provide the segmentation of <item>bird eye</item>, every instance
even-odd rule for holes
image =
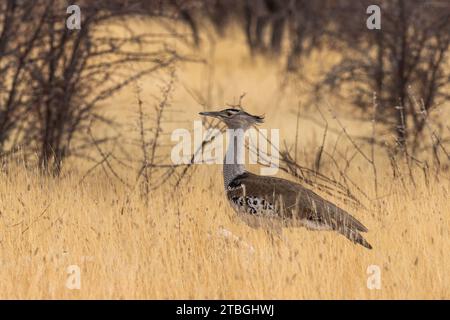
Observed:
[[[230,117],[236,114],[237,112],[236,110],[232,109],[228,109],[226,112],[227,116]]]

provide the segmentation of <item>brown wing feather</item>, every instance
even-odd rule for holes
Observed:
[[[364,225],[345,211],[328,201],[324,199],[312,191],[296,183],[280,178],[264,176],[260,176],[250,173],[245,173],[233,181],[228,192],[228,197],[238,196],[242,196],[245,190],[246,196],[258,197],[264,199],[270,203],[274,204],[278,214],[286,218],[295,218],[301,220],[307,220],[322,225],[327,226],[336,231],[344,235],[351,240],[371,249],[371,247],[358,232],[368,232],[368,230]]]

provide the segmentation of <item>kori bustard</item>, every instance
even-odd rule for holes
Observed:
[[[244,144],[236,141],[238,135],[233,134],[227,150],[223,165],[223,171],[224,185],[227,198],[232,207],[244,220],[249,221],[254,225],[256,221],[276,222],[278,226],[284,227],[295,226],[303,226],[311,230],[334,230],[346,237],[350,240],[372,250],[371,246],[360,233],[369,231],[364,225],[352,216],[332,203],[324,199],[312,191],[299,184],[284,179],[267,176],[260,176],[246,171],[243,162],[238,160],[238,155],[243,153],[237,148],[244,148]],[[217,118],[225,123],[229,129],[228,132],[239,130],[243,133],[252,126],[263,122],[263,117],[255,116],[241,110],[233,108],[229,108],[215,112],[201,112],[200,115]]]

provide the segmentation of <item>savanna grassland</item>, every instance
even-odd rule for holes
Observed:
[[[355,210],[337,201],[368,227],[367,240],[373,245],[373,251],[357,246],[338,234],[327,232],[312,232],[302,228],[284,230],[282,238],[275,238],[263,230],[249,228],[235,216],[224,196],[220,165],[198,165],[175,191],[168,183],[152,191],[147,206],[136,189],[129,188],[99,166],[91,171],[92,164],[74,157],[68,159],[60,178],[45,177],[32,167],[26,167],[19,159],[7,164],[0,173],[0,298],[89,299],[107,298],[120,299],[221,299],[398,299],[403,298],[450,299],[450,256],[448,252],[450,241],[450,183],[448,171],[426,180],[420,170],[414,169],[414,184],[405,172],[404,179],[392,180],[391,167],[384,151],[377,148],[375,154],[379,186],[376,195],[370,165],[357,153],[346,171],[354,182],[372,201],[364,199],[367,209]],[[193,92],[201,93],[215,109],[234,103],[246,92],[243,105],[249,113],[266,115],[262,128],[279,128],[281,137],[289,146],[295,142],[298,104],[301,105],[297,152],[300,163],[311,166],[323,137],[322,120],[314,106],[306,104],[312,94],[308,79],[313,79],[337,57],[326,52],[312,54],[302,70],[305,78],[287,79],[277,62],[262,59],[250,60],[243,38],[236,33],[235,37],[205,42],[193,55],[209,61],[184,63],[177,65],[171,107],[179,112],[166,113],[167,124],[166,133],[179,126],[191,130],[194,120],[199,120],[198,112],[203,110]],[[330,125],[325,146],[332,151],[341,130],[328,110],[332,109],[351,135],[371,135],[372,123],[350,119],[355,113],[348,102],[331,97],[322,97],[321,108]],[[124,123],[123,135],[131,134],[136,118],[136,90],[132,84],[103,103],[102,114]],[[158,74],[138,81],[143,105],[150,110],[160,92]],[[382,288],[373,290],[367,288],[368,268],[372,264],[380,267]],[[80,266],[82,288],[73,290],[66,288],[70,265]],[[352,144],[342,136],[336,149],[343,154],[355,152]],[[124,179],[134,180],[136,172],[119,165],[116,169]],[[323,171],[330,174],[335,170],[331,160],[323,158]]]

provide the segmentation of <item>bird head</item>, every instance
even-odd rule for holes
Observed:
[[[253,125],[263,123],[264,117],[252,115],[242,110],[234,108],[230,108],[219,111],[215,111],[201,112],[199,114],[203,116],[207,116],[211,117],[216,118],[222,121],[231,129],[242,129],[246,130]]]

